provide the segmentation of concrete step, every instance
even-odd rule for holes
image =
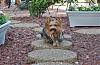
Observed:
[[[45,43],[45,42],[42,38],[41,40],[37,40],[32,42],[31,44],[32,44],[33,49],[50,49],[54,48],[67,49],[71,49],[72,47],[72,42],[65,40],[64,40],[61,42],[59,47],[53,47],[53,45],[49,43]]]
[[[12,24],[12,28],[13,27],[23,28],[22,27],[26,28],[33,27],[31,28],[38,27],[39,27],[39,24],[35,23],[20,23],[18,24]]]
[[[22,22],[20,21],[14,20],[10,20],[12,25],[14,24],[18,24]]]
[[[75,32],[85,34],[100,34],[100,29],[81,29],[74,31]]]
[[[63,62],[43,62],[43,63],[31,64],[32,65],[74,65],[72,64],[71,64]]]
[[[43,28],[44,27],[37,27],[39,28],[34,28],[33,31],[38,32],[42,32]]]
[[[65,62],[63,61],[70,63],[72,63],[76,61],[77,55],[77,54],[73,52],[68,50],[56,49],[45,49],[41,50],[35,50],[29,53],[28,54],[28,63],[37,62]]]

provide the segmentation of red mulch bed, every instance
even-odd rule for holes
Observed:
[[[0,65],[28,65],[26,64],[27,60],[27,56],[28,52],[32,51],[32,49],[30,43],[34,40],[39,39],[35,37],[37,36],[34,36],[38,33],[32,31],[32,28],[10,28],[7,32],[6,37],[6,41],[4,45],[0,45]],[[71,35],[73,37],[69,40],[73,42],[73,46],[72,50],[78,54],[78,59],[79,65],[100,65],[100,37],[99,33],[98,35],[82,34],[72,32],[78,29],[89,28],[92,28],[90,27],[77,27],[71,28],[70,29],[69,24],[67,16],[66,18],[62,18],[63,24],[64,22],[63,27],[65,28],[65,32],[63,33]],[[11,18],[15,20],[19,20],[23,23],[24,22],[32,22],[32,18],[26,17],[22,18]],[[43,26],[44,18],[41,18],[37,20],[37,23],[41,24],[41,26]],[[100,28],[100,27],[91,27],[94,28]]]

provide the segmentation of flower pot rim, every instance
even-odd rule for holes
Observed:
[[[1,25],[0,24],[0,29],[5,26],[10,24],[11,22],[12,21],[7,21],[7,22]]]

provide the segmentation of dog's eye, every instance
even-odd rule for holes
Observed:
[[[58,26],[56,24],[53,26]]]
[[[50,26],[52,26],[51,24]]]

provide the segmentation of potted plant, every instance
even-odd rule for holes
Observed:
[[[84,6],[80,5],[82,6],[77,5],[77,1],[74,0],[73,2],[70,2],[70,4],[67,9],[66,13],[67,13],[69,17],[70,27],[79,26],[100,26],[100,7],[98,6],[96,5],[98,4],[93,4],[88,6]],[[89,4],[90,4],[90,3],[89,2]]]
[[[0,12],[0,45],[3,44],[4,44],[5,40],[5,35],[7,30],[10,25],[10,21],[7,20],[7,18],[1,10]]]

